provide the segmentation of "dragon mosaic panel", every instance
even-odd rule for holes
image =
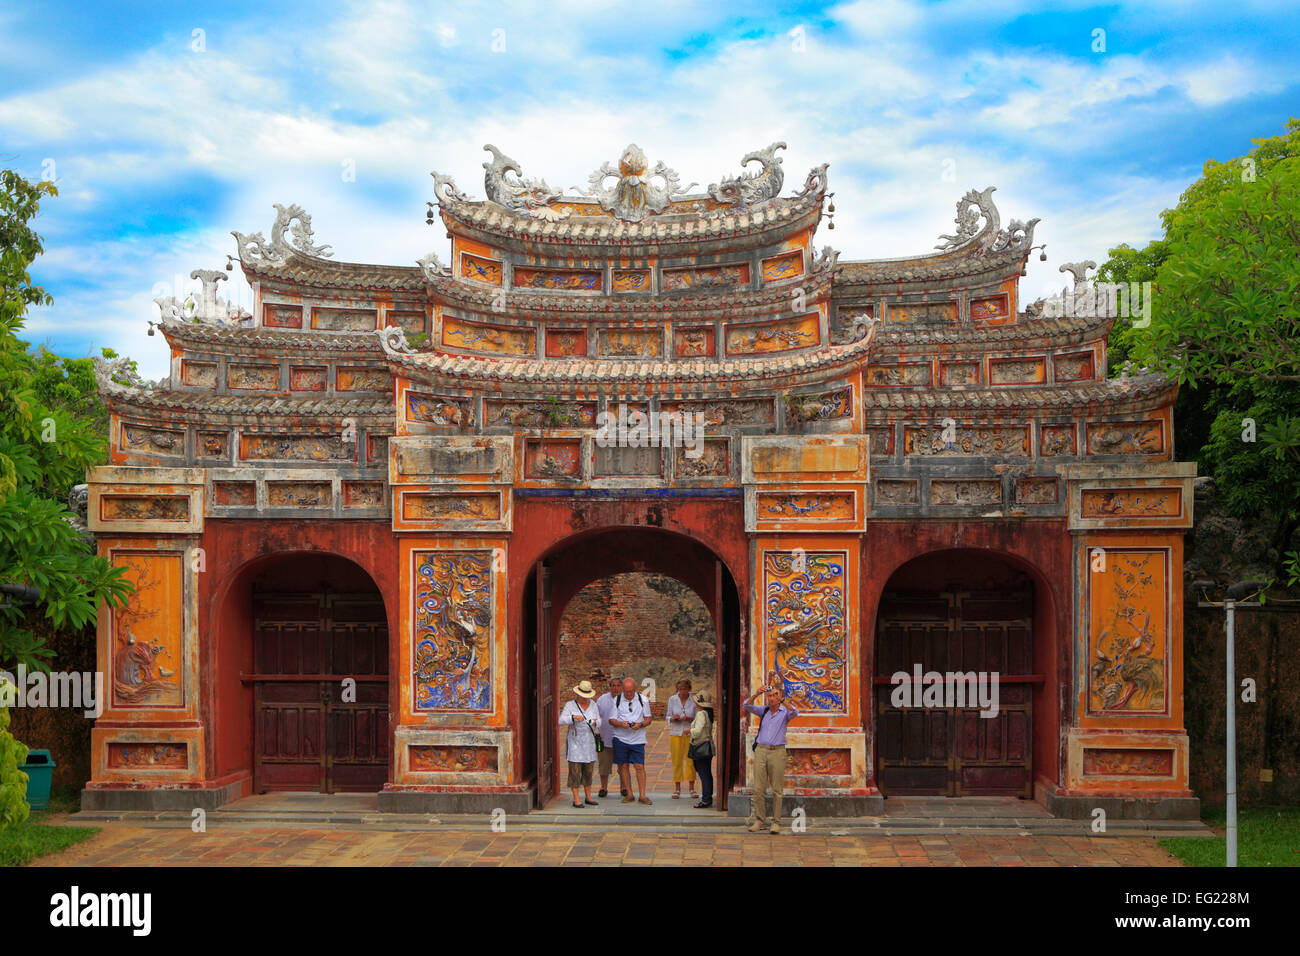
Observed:
[[[513,275],[513,286],[517,288],[527,288],[541,290],[586,291],[600,291],[602,287],[602,273],[598,271],[560,270],[515,268]]]
[[[137,744],[109,743],[107,762],[109,768],[116,769],[146,770],[161,769],[184,769],[188,767],[188,752],[187,745],[183,743],[143,743]]]
[[[114,564],[127,570],[123,576],[135,589],[126,606],[111,610],[111,646],[112,700],[115,707],[178,707],[184,703],[182,680],[183,590],[183,556],[181,552],[113,551],[110,556]]]
[[[536,351],[536,330],[529,328],[517,328],[480,324],[447,317],[442,325],[442,342],[445,346],[494,355],[520,355],[533,356]]]
[[[1104,571],[1099,567],[1093,554],[1088,554],[1089,663],[1088,710],[1090,715],[1111,716],[1164,715],[1168,708],[1167,677],[1169,666],[1168,622],[1168,554],[1166,550],[1106,548],[1099,556],[1104,559]]]
[[[788,699],[799,710],[830,714],[847,713],[846,552],[765,551],[763,558],[763,615],[765,662],[774,666]]]
[[[803,254],[800,250],[762,260],[761,273],[764,282],[772,282],[795,277],[801,275],[803,271]]]
[[[728,355],[746,355],[778,352],[815,346],[820,342],[819,315],[813,314],[790,320],[771,323],[734,326],[727,326],[725,333],[725,348]]]
[[[413,706],[417,714],[438,711],[487,711],[492,709],[492,659],[494,587],[492,576],[492,554],[488,551],[414,551],[413,670],[412,674]]]

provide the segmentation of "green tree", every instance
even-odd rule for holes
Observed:
[[[18,337],[28,306],[49,303],[52,297],[31,281],[30,265],[43,250],[41,239],[30,226],[43,196],[57,195],[53,184],[29,182],[11,170],[0,170],[0,585],[36,588],[41,593],[33,608],[12,595],[0,594],[0,668],[22,663],[31,668],[44,668],[52,652],[25,625],[29,613],[43,614],[55,626],[85,627],[94,621],[100,600],[120,607],[132,591],[123,571],[95,554],[88,539],[74,525],[65,501],[71,487],[82,480],[87,468],[105,460],[104,410],[95,395],[89,360],[63,360],[43,349],[34,351]]]
[[[1118,319],[1109,339],[1112,357],[1163,372],[1184,386],[1175,409],[1178,455],[1196,457],[1203,471],[1213,475],[1231,514],[1270,523],[1279,560],[1300,523],[1300,380],[1300,120],[1292,118],[1282,136],[1256,140],[1247,155],[1225,162],[1207,161],[1201,177],[1184,191],[1177,206],[1162,213],[1164,236],[1138,251],[1124,244],[1111,250],[1110,258],[1098,271],[1102,281],[1154,281],[1154,307],[1150,327],[1140,328]]]

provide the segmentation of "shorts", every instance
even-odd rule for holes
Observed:
[[[608,776],[612,774],[613,760],[613,748],[611,742],[598,752],[597,759],[598,773],[602,776]]]
[[[594,762],[580,763],[568,760],[568,768],[567,789],[577,789],[590,786],[593,779]]]
[[[645,744],[628,744],[615,737],[613,762],[620,765],[625,764],[632,764],[645,765]]]

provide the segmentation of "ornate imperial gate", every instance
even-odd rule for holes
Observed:
[[[877,781],[884,794],[982,795],[1003,794],[1031,797],[1032,693],[1033,682],[1032,589],[1017,592],[971,591],[936,592],[888,591],[883,596],[878,623],[876,698],[878,754]],[[922,674],[935,672],[944,675],[945,702],[956,673],[997,676],[999,706],[995,717],[982,717],[978,702],[967,699],[966,706],[913,707],[905,709],[893,706],[891,675],[900,672],[913,676],[918,665]]]
[[[388,723],[387,628],[382,600],[375,594],[265,593],[254,596],[254,656],[256,673],[245,677],[255,685],[255,793],[276,790],[306,790],[323,792],[376,791],[388,780]]]

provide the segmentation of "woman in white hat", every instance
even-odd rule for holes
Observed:
[[[715,749],[713,738],[713,705],[711,695],[704,690],[694,696],[697,709],[690,730],[690,743],[688,754],[700,779],[702,790],[701,799],[693,808],[712,808],[714,784],[712,765]]]
[[[566,759],[568,763],[568,774],[567,787],[573,792],[573,807],[596,806],[590,791],[597,754],[597,747],[601,746],[599,732],[601,721],[594,699],[597,694],[589,681],[584,680],[572,689],[575,698],[566,703],[560,714],[558,724],[569,728],[566,738]],[[579,788],[585,792],[585,802],[579,799]]]

